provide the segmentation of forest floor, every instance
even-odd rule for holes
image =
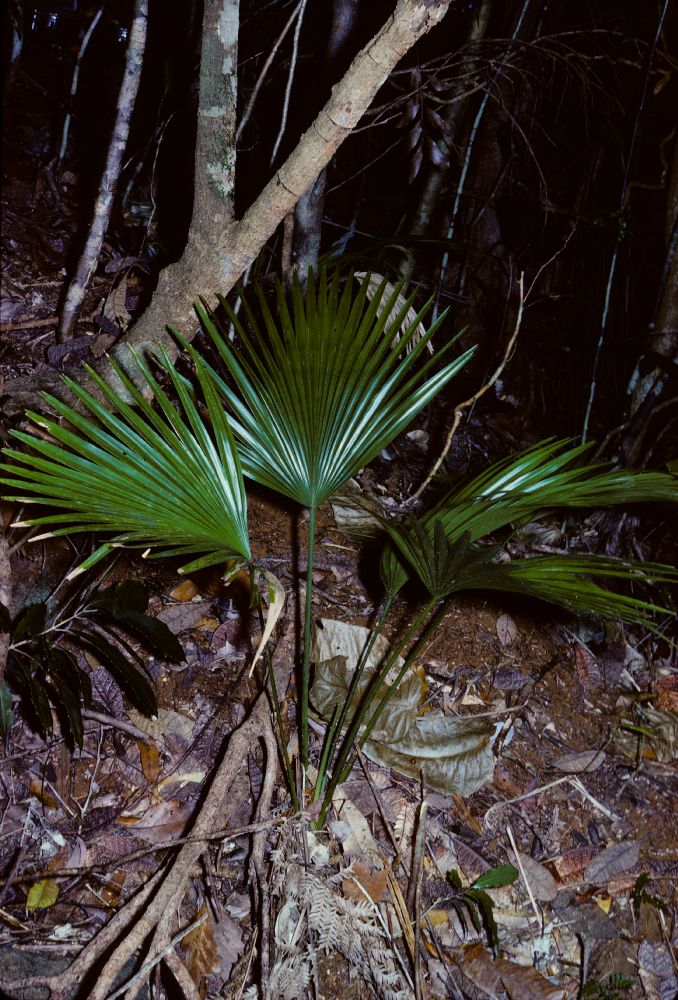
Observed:
[[[587,997],[674,998],[678,993],[676,946],[678,672],[667,646],[649,635],[476,597],[457,601],[420,659],[429,705],[449,716],[487,716],[495,723],[493,772],[482,788],[466,798],[442,794],[369,761],[341,788],[344,805],[320,833],[294,814],[280,773],[272,797],[265,852],[273,861],[270,920],[271,963],[287,960],[288,987],[278,966],[278,995],[293,996],[294,977],[307,959],[318,997],[364,997],[381,978],[383,996],[460,997],[537,998]],[[81,749],[69,749],[58,728],[46,741],[18,717],[0,762],[3,803],[0,819],[0,964],[5,978],[59,972],[176,852],[168,843],[189,834],[203,803],[205,786],[231,735],[248,715],[262,684],[248,670],[259,629],[251,618],[243,580],[227,588],[215,570],[184,580],[170,567],[121,556],[105,581],[139,578],[150,593],[150,609],[182,642],[187,660],[175,665],[143,655],[161,710],[153,721],[132,710],[103,666],[79,653],[83,668],[91,672],[94,696]],[[40,130],[16,128],[5,158],[0,370],[4,426],[14,423],[26,404],[36,405],[34,385],[72,363],[97,357],[115,341],[116,323],[136,313],[145,294],[142,257],[124,246],[109,246],[87,303],[80,336],[63,346],[54,341],[55,317],[77,213],[71,193],[76,177],[52,164],[35,171]],[[257,820],[256,806],[267,771],[259,741],[248,747],[221,819],[224,833],[206,849],[174,907],[177,928],[198,924],[176,947],[198,997],[237,997],[258,977],[261,889],[251,869],[251,835],[236,832]],[[282,711],[294,733],[294,643],[305,553],[303,518],[254,491],[248,498],[253,557],[283,582],[289,607],[276,629],[289,680]],[[339,528],[330,505],[321,510],[313,616],[367,626],[376,609],[369,555]],[[21,532],[7,527],[17,512],[4,503],[1,514],[11,551],[12,610],[46,598],[75,564],[71,543],[54,539],[23,545]],[[360,478],[366,494],[405,497],[435,458],[422,423]],[[545,551],[579,545],[595,550],[602,521],[543,524],[528,540]],[[487,889],[499,938],[495,957],[490,934],[463,892],[493,868],[513,863],[519,875],[511,884]],[[336,923],[336,949],[325,952],[317,926],[303,943],[296,933],[304,891],[324,900],[324,920]],[[189,986],[170,985],[160,963],[150,974],[153,996],[191,996]],[[457,455],[483,450],[481,426],[470,423]],[[394,616],[402,630],[413,610],[404,601]],[[372,961],[360,948],[378,947],[390,956]],[[315,733],[310,756],[316,761],[321,738]],[[355,947],[340,954],[344,932]],[[299,535],[301,556],[290,557]],[[449,879],[457,871],[462,889]]]

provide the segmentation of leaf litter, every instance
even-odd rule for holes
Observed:
[[[319,983],[342,983],[346,996],[412,997],[408,888],[419,827],[422,770],[428,807],[418,909],[424,972],[431,998],[448,996],[450,977],[460,996],[576,997],[583,962],[590,982],[605,984],[613,973],[632,974],[630,997],[673,995],[672,922],[641,894],[669,906],[666,890],[678,867],[672,823],[676,718],[666,694],[661,709],[635,696],[656,678],[657,691],[669,692],[670,663],[623,654],[627,665],[614,674],[606,665],[620,645],[572,639],[568,630],[489,601],[462,597],[450,611],[415,672],[408,675],[361,768],[337,792],[336,809],[325,831],[313,832],[289,820],[268,833],[266,853],[273,866],[271,914],[278,944],[270,972],[273,995],[296,997],[317,974]],[[213,573],[180,582],[172,575],[155,577],[153,607],[189,651],[184,670],[152,665],[160,708],[156,722],[130,710],[107,671],[93,670],[93,700],[110,723],[86,722],[84,749],[69,756],[58,736],[50,742],[14,727],[10,755],[1,763],[4,782],[13,781],[14,805],[4,813],[0,849],[7,868],[22,839],[28,847],[3,903],[10,944],[19,924],[30,927],[38,943],[63,939],[81,945],[149,878],[161,859],[153,848],[189,834],[204,782],[222,743],[246,715],[254,690],[245,656],[232,644],[242,607]],[[176,912],[184,928],[204,912],[207,918],[183,939],[178,953],[199,991],[230,996],[246,984],[257,926],[247,878],[250,840],[225,833],[209,850],[211,875],[196,869]],[[320,729],[330,706],[345,692],[372,611],[349,546],[328,517],[322,527],[328,552],[317,597],[316,672],[313,700]],[[494,958],[484,929],[462,924],[450,900],[449,871],[457,870],[465,888],[495,867],[520,861],[521,877],[512,885],[488,889],[499,939],[499,958]],[[287,515],[254,498],[257,550],[264,552],[288,595],[294,584],[282,561]],[[259,747],[252,747],[223,823],[234,830],[252,821],[263,774]],[[633,918],[634,887],[645,873],[650,883],[637,893],[642,921]],[[127,720],[148,737],[145,744],[114,725]],[[274,810],[283,817],[290,805],[279,782]],[[469,740],[466,764],[459,765],[460,739]],[[517,858],[506,832],[510,821],[518,850]],[[253,651],[261,637],[248,626]]]

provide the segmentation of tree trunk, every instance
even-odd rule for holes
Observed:
[[[228,292],[303,194],[309,189],[342,142],[360,120],[389,74],[415,42],[442,19],[451,0],[398,0],[395,10],[380,30],[356,57],[343,77],[334,87],[329,100],[288,158],[240,220],[232,220],[225,225],[222,220],[204,213],[197,197],[186,248],[182,258],[161,273],[156,291],[147,310],[113,350],[116,361],[129,370],[129,349],[152,350],[161,344],[173,358],[178,352],[165,326],[173,322],[190,341],[197,326],[192,304],[200,295],[213,302],[217,292],[224,294]],[[203,88],[208,84],[201,78],[200,108],[202,116],[207,112]],[[205,166],[197,163],[196,188],[202,184],[197,175]],[[104,375],[108,365],[99,365]],[[202,45],[208,45],[211,39],[205,38]]]

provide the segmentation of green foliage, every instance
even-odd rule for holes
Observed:
[[[496,560],[492,558],[498,546],[487,547],[491,537],[503,529],[511,530],[529,520],[535,520],[557,508],[564,509],[649,501],[678,502],[678,479],[665,473],[615,469],[581,464],[589,446],[566,447],[567,442],[548,441],[498,463],[463,486],[449,492],[428,512],[402,526],[386,525],[393,544],[382,553],[381,576],[388,593],[396,593],[406,581],[411,570],[429,591],[437,579],[440,597],[463,589],[493,590],[524,594],[574,611],[594,613],[653,628],[653,615],[670,613],[662,606],[600,587],[591,577],[622,580],[632,584],[676,583],[678,572],[669,566],[588,555],[558,555]],[[474,544],[485,537],[485,546]]]
[[[158,361],[181,403],[181,411],[174,405],[147,366],[137,357],[138,372],[157,404],[153,407],[119,367],[112,365],[135,409],[91,368],[87,370],[110,405],[110,411],[70,378],[64,380],[89,416],[85,416],[49,394],[43,394],[47,403],[64,419],[66,426],[32,412],[27,413],[36,426],[35,433],[11,432],[29,450],[3,449],[10,461],[0,465],[1,483],[9,488],[5,499],[44,504],[67,511],[30,519],[24,524],[50,526],[54,535],[97,530],[116,534],[82,568],[87,568],[118,544],[158,549],[156,556],[184,556],[200,553],[199,566],[235,558],[249,558],[246,503],[238,455],[227,420],[207,369],[198,362],[196,368],[208,411],[209,429],[186,385],[165,355]],[[51,439],[40,436],[39,427],[46,430]],[[198,568],[194,560],[184,570]]]
[[[636,919],[640,916],[641,905],[645,904],[656,910],[661,912],[668,916],[668,908],[661,898],[646,891],[646,887],[650,879],[649,873],[641,873],[637,878],[631,892],[631,901]]]
[[[421,337],[421,323],[431,305],[430,301],[413,317],[408,315],[416,294],[402,298],[403,283],[391,287],[385,278],[375,290],[362,281],[357,292],[351,275],[343,284],[338,270],[331,279],[323,268],[317,280],[309,273],[305,293],[295,276],[289,306],[283,284],[276,282],[277,315],[275,319],[261,288],[256,288],[259,316],[244,298],[245,324],[223,298],[220,304],[239,335],[237,351],[219,330],[216,315],[199,306],[197,310],[228,372],[229,380],[210,370],[228,407],[233,430],[239,445],[244,475],[310,508],[307,584],[303,657],[299,680],[300,739],[302,764],[308,765],[308,692],[315,519],[316,508],[392,441],[470,359],[472,349],[432,374],[448,347],[419,363],[444,315]],[[199,353],[188,347],[197,367],[202,364]]]
[[[244,299],[241,319],[224,300],[222,306],[238,337],[234,344],[220,329],[218,315],[198,306],[198,311],[226,370],[222,375],[187,344],[198,377],[195,387],[178,374],[164,353],[158,360],[159,377],[138,357],[135,364],[150,401],[120,368],[113,367],[126,396],[89,370],[110,409],[70,379],[65,381],[80,403],[77,411],[51,396],[44,397],[64,423],[29,414],[41,432],[12,432],[26,450],[7,448],[0,470],[8,499],[60,509],[25,522],[52,528],[54,534],[101,530],[113,536],[80,567],[86,568],[116,545],[146,546],[158,556],[194,557],[185,570],[231,560],[250,560],[244,475],[310,508],[303,661],[299,676],[299,726],[302,764],[308,764],[308,693],[316,508],[374,458],[469,360],[472,350],[443,365],[444,349],[427,358],[426,351],[442,317],[421,337],[421,324],[429,303],[415,316],[408,315],[415,296],[402,297],[402,286],[359,284],[322,271],[316,280],[310,275],[305,293],[295,280],[289,299],[278,282],[274,311],[259,287],[256,307]],[[499,463],[463,485],[450,486],[432,509],[401,524],[384,524],[390,539],[380,563],[389,606],[410,575],[428,592],[424,608],[376,673],[360,705],[349,716],[348,703],[335,713],[322,754],[320,789],[326,793],[320,816],[324,816],[334,787],[350,766],[355,747],[373,730],[388,700],[454,596],[462,588],[522,593],[577,611],[593,612],[654,628],[653,616],[668,610],[639,596],[606,590],[596,580],[622,581],[634,585],[676,583],[678,572],[671,567],[583,555],[558,555],[511,559],[501,548],[514,529],[553,510],[677,499],[676,478],[670,474],[628,471],[587,464],[588,447],[548,440]],[[146,613],[145,595],[129,583],[98,594],[69,621],[69,638],[98,658],[142,711],[155,712],[153,693],[138,667],[144,665],[124,635],[132,635],[166,659],[180,656],[175,639]],[[88,702],[88,680],[70,652],[54,638],[61,631],[40,604],[25,609],[11,625],[13,666],[8,678],[43,733],[51,729],[51,704],[57,708],[76,743],[83,738],[78,706]],[[491,902],[483,884],[466,891],[472,916],[491,926]],[[401,652],[406,661],[384,694],[385,677]],[[7,694],[0,691],[0,725],[8,726]],[[359,679],[371,645],[355,668]],[[344,743],[334,755],[345,722]]]
[[[52,707],[56,711],[64,732],[71,743],[82,747],[83,739],[82,709],[91,707],[92,695],[89,674],[79,665],[74,649],[91,653],[111,673],[123,692],[136,708],[148,715],[157,715],[157,703],[151,686],[143,675],[144,662],[125,637],[134,635],[151,654],[176,663],[185,658],[182,647],[164,623],[147,615],[148,598],[144,587],[138,581],[122,581],[104,590],[96,590],[77,602],[76,611],[68,613],[63,606],[53,608],[46,602],[32,604],[22,609],[9,624],[10,641],[6,680],[0,687],[0,735],[6,740],[13,721],[11,693],[19,695],[21,711],[34,728],[45,737],[53,732]]]
[[[616,973],[609,976],[607,984],[602,984],[596,980],[590,980],[584,986],[581,993],[582,998],[587,998],[587,1000],[620,1000],[621,996],[634,988],[635,980],[620,973]]]
[[[324,269],[316,282],[310,274],[305,295],[297,278],[293,283],[291,307],[280,282],[276,285],[277,319],[273,315],[262,291],[256,289],[261,320],[244,298],[245,325],[223,299],[222,305],[240,338],[237,352],[219,331],[216,316],[199,307],[201,317],[236,387],[219,377],[219,388],[229,407],[245,475],[309,508],[316,508],[392,441],[470,359],[472,349],[431,374],[449,345],[419,365],[422,355],[445,315],[441,316],[408,354],[407,347],[417,337],[420,324],[431,306],[430,300],[400,331],[415,294],[410,294],[394,316],[390,314],[402,291],[402,283],[385,296],[386,279],[368,301],[366,281],[356,288],[350,278],[342,285],[338,271],[330,279]],[[195,361],[200,356],[191,349]]]
[[[518,878],[518,870],[510,863],[490,869],[476,880],[471,886],[464,890],[458,870],[447,871],[446,879],[454,891],[452,896],[446,900],[456,912],[463,930],[467,933],[467,916],[474,928],[479,934],[484,928],[488,943],[496,956],[499,948],[497,925],[494,916],[494,902],[485,889],[502,887],[513,883]]]

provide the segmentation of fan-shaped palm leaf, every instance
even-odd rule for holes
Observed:
[[[574,611],[592,613],[653,627],[653,614],[671,614],[669,609],[639,598],[607,590],[598,585],[591,577],[651,585],[660,583],[677,584],[678,571],[667,565],[624,560],[592,555],[562,555],[529,557],[497,562],[493,560],[497,548],[472,545],[468,533],[453,541],[447,537],[441,520],[437,519],[431,524],[411,517],[404,525],[388,525],[389,535],[404,562],[412,569],[434,599],[439,600],[461,590],[492,590],[524,594]]]
[[[44,393],[45,400],[72,428],[31,412],[27,416],[54,440],[19,431],[12,432],[29,450],[3,449],[10,461],[0,466],[8,499],[49,505],[67,511],[34,518],[24,523],[49,526],[53,535],[96,530],[115,533],[112,543],[161,549],[154,555],[201,555],[183,569],[192,569],[237,557],[249,559],[246,502],[239,460],[230,428],[207,367],[197,359],[197,371],[211,422],[209,434],[184,380],[178,374],[165,354],[160,361],[180,401],[183,413],[177,409],[142,360],[135,359],[156,403],[155,409],[119,367],[114,369],[138,409],[133,408],[91,368],[88,372],[111,406],[111,412],[72,379],[64,380],[89,415],[85,416],[54,397]]]
[[[247,302],[243,303],[249,331],[224,301],[224,306],[238,333],[241,348],[237,352],[219,332],[214,316],[199,310],[235,385],[235,389],[222,378],[219,385],[232,413],[231,423],[240,445],[243,472],[248,476],[312,509],[317,507],[386,446],[466,363],[473,351],[468,351],[431,375],[431,366],[440,362],[441,350],[421,365],[417,363],[443,317],[406,353],[431,303],[404,322],[415,296],[400,300],[402,285],[397,286],[385,297],[386,280],[368,302],[366,281],[355,295],[350,280],[342,288],[337,274],[330,280],[322,270],[317,283],[310,274],[305,294],[295,279],[290,309],[282,285],[277,285],[278,326],[260,288],[257,292],[264,330]],[[396,313],[391,313],[396,302],[402,302]],[[397,330],[401,340],[392,344]]]
[[[611,468],[607,466],[586,464],[582,461],[591,445],[568,448],[568,441],[546,440],[520,454],[501,461],[460,487],[449,491],[434,508],[420,518],[431,539],[435,522],[440,520],[449,543],[454,543],[465,537],[471,543],[508,525],[519,525],[558,508],[582,508],[644,502],[678,502],[678,479],[671,474]],[[407,580],[407,570],[392,547],[387,547],[382,556],[381,572],[384,583],[390,593],[397,592]]]
[[[653,586],[660,583],[675,585],[678,581],[678,571],[667,565],[624,560],[592,555],[560,555],[523,558],[497,563],[487,563],[478,566],[466,581],[465,587],[523,594],[578,612],[590,613],[631,623],[639,623],[654,631],[653,615],[672,615],[671,609],[635,597],[611,591],[599,586],[591,577],[619,580]]]
[[[198,309],[235,386],[213,373],[229,406],[231,424],[239,445],[244,475],[310,508],[303,660],[299,683],[301,763],[308,764],[308,705],[313,553],[316,508],[397,436],[472,356],[471,350],[431,375],[443,351],[418,364],[443,316],[421,337],[420,325],[430,302],[413,317],[409,313],[415,296],[401,297],[402,285],[387,287],[386,279],[368,295],[368,280],[362,283],[356,295],[351,278],[342,286],[338,272],[330,280],[323,268],[317,281],[309,272],[305,293],[295,277],[290,308],[282,284],[276,283],[278,321],[274,318],[262,290],[257,288],[258,303],[264,329],[246,299],[243,303],[248,329],[224,300],[222,304],[238,334],[240,349],[236,351],[218,331],[215,316]]]

